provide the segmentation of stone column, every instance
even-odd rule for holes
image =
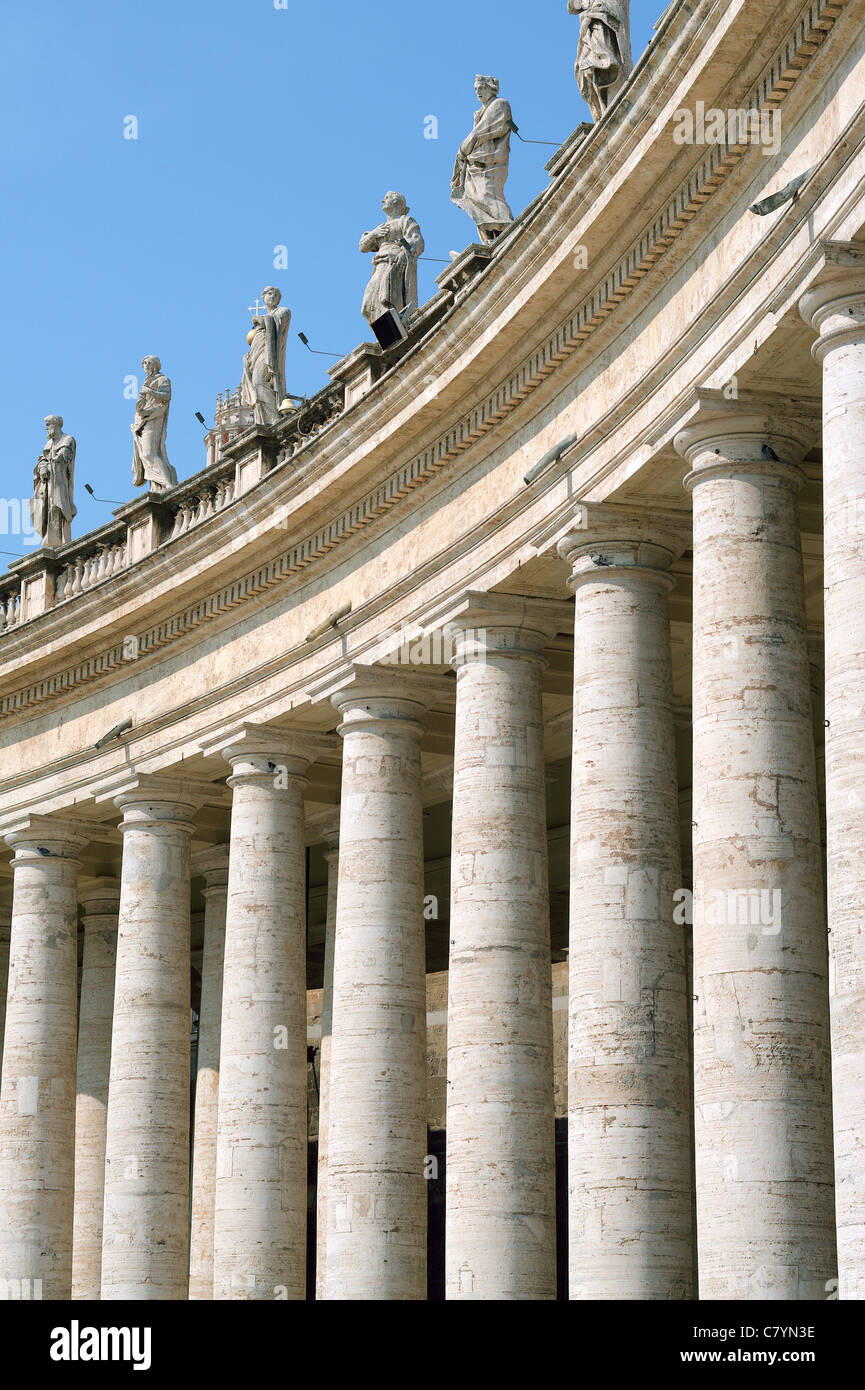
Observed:
[[[228,874],[228,845],[218,845],[193,856],[192,874],[204,876],[205,915],[193,1128],[189,1300],[211,1300],[213,1296],[213,1254],[217,1140],[217,1113],[220,1069],[220,1051],[225,929]]]
[[[804,318],[820,334],[812,350],[823,369],[824,606],[826,679],[825,744],[829,936],[839,1298],[865,1300],[865,935],[862,918],[865,905],[865,507],[865,246],[851,243],[828,243],[823,246],[824,265],[816,285],[805,294],[800,306]]]
[[[328,1160],[328,1230],[325,1297],[330,1300],[423,1300],[426,1296],[426,1018],[423,854],[420,743],[424,730],[420,717],[442,688],[442,682],[389,669],[353,667],[348,674],[316,689],[317,696],[329,695],[342,717],[343,762],[334,976]]]
[[[219,749],[233,770],[228,780],[233,792],[223,991],[214,1242],[214,1297],[239,1300],[305,1299],[306,1293],[307,1147],[306,983],[306,876],[303,793],[308,780],[303,776],[323,744],[313,736],[249,725]]]
[[[78,822],[34,815],[7,830],[4,837],[13,850],[14,885],[0,1116],[0,1297],[68,1301],[71,1296],[77,1007],[77,884],[80,853],[89,838],[89,830]]]
[[[694,1297],[692,1210],[689,1023],[684,933],[674,911],[682,881],[668,594],[675,584],[668,570],[687,544],[687,516],[630,512],[612,505],[580,508],[580,527],[561,539],[558,552],[571,565],[575,608],[570,897],[568,1114],[570,1290],[571,1299],[664,1300]]]
[[[556,1297],[555,1147],[550,936],[542,695],[543,649],[559,630],[571,627],[570,604],[471,592],[444,619],[452,640],[457,680],[453,799],[447,1067],[446,1288],[448,1299],[542,1300]]]
[[[798,467],[815,430],[788,400],[747,395],[727,402],[719,392],[700,392],[691,417],[674,442],[693,469],[684,483],[693,494],[693,661],[694,1031],[696,1194],[701,1299],[822,1299],[835,1272],[826,930],[797,494],[803,475]]]
[[[330,1108],[330,1085],[333,1011],[333,973],[338,873],[338,827],[333,839],[329,839],[325,856],[328,866],[324,968],[321,1022],[321,1041],[319,1059],[319,1114],[316,1217],[316,1299],[325,1299],[325,1282],[327,1235],[328,1135]]]
[[[81,893],[84,933],[79,1015],[75,1133],[75,1166],[72,1299],[99,1300],[101,1279],[107,1103],[108,1099],[120,882],[110,877],[89,881]]]
[[[2,1074],[3,1035],[5,1028],[6,1001],[7,997],[11,923],[12,917],[11,907],[0,906],[0,1076]]]
[[[107,1126],[102,1278],[103,1300],[185,1300],[188,1282],[190,1054],[190,839],[194,828],[192,818],[202,801],[200,785],[160,776],[141,775],[113,797],[122,813],[123,852]]]

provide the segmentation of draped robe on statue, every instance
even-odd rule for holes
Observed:
[[[455,162],[451,188],[451,200],[474,220],[481,234],[487,228],[497,230],[513,222],[512,211],[503,196],[508,173],[512,116],[509,101],[497,97],[474,113],[474,131],[462,143]]]
[[[630,41],[629,0],[588,0],[568,0],[569,12],[580,16],[581,24],[575,72],[581,94],[587,103],[594,119],[598,121],[626,81],[633,68]]]
[[[76,445],[75,439],[68,435],[62,435],[46,444],[34,470],[34,495],[30,503],[31,519],[35,530],[42,538],[44,547],[55,547],[71,541],[71,522],[77,513],[73,500]]]
[[[284,401],[286,390],[284,372],[286,340],[291,318],[291,310],[281,305],[260,315],[254,322],[254,334],[250,348],[244,359],[241,395],[243,404],[253,408],[255,423],[272,424],[280,419],[278,406]]]
[[[417,262],[424,249],[424,242],[419,225],[410,215],[404,215],[386,221],[373,231],[365,233],[360,242],[361,252],[374,252],[372,276],[364,295],[361,313],[371,325],[390,309],[406,322],[418,306]]]
[[[139,488],[147,480],[156,490],[163,490],[178,485],[177,473],[167,458],[166,445],[167,424],[171,395],[171,384],[168,377],[160,373],[152,373],[144,381],[136,403],[135,417],[132,428],[134,444],[133,461],[133,483]]]

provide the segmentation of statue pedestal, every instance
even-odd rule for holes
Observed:
[[[247,492],[268,473],[276,461],[277,445],[276,426],[256,424],[223,449],[222,456],[224,460],[233,458],[235,462],[235,498]]]
[[[56,579],[63,567],[54,548],[43,548],[8,565],[9,573],[15,575],[21,582],[19,621],[29,621],[53,606],[55,594]]]
[[[345,409],[349,408],[369,392],[382,373],[382,350],[377,344],[363,343],[327,370],[331,380],[343,386],[345,393]]]
[[[486,244],[472,243],[436,278],[436,284],[442,289],[455,294],[463,288],[487,267],[495,248],[495,243]]]
[[[149,492],[120,508],[115,512],[115,516],[127,525],[127,563],[131,564],[155,550],[165,537],[166,528],[163,520],[167,517],[162,494]]]

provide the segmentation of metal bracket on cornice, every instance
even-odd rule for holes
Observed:
[[[308,644],[312,642],[332,628],[335,628],[339,622],[351,612],[353,603],[349,602],[338,609],[334,612],[325,620],[314,628],[306,635],[305,640]]]
[[[530,486],[546,468],[559,461],[563,454],[576,444],[579,438],[575,433],[566,437],[544,455],[541,460],[528,471],[524,478],[525,485]]]
[[[767,215],[787,202],[795,199],[804,184],[814,171],[813,167],[791,180],[784,188],[749,207],[749,211],[759,216]]]
[[[133,719],[130,717],[113,728],[94,745],[95,749],[100,750],[109,743],[120,737],[125,733],[130,731],[133,727]]]

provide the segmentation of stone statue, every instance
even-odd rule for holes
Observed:
[[[279,407],[285,396],[285,357],[287,336],[291,318],[291,310],[280,306],[281,292],[276,286],[268,286],[261,292],[266,312],[253,317],[253,327],[247,336],[250,351],[245,355],[241,391],[242,404],[252,407],[254,421],[259,424],[271,424],[280,420]]]
[[[382,204],[386,219],[376,230],[364,232],[358,247],[362,253],[373,253],[373,273],[363,298],[362,314],[371,325],[390,309],[406,324],[418,308],[417,262],[424,249],[424,240],[418,223],[410,216],[406,200],[402,194],[390,191],[385,194]]]
[[[580,34],[575,72],[578,85],[595,121],[599,121],[633,70],[630,41],[629,0],[568,0],[568,12],[580,16]]]
[[[76,514],[73,498],[76,442],[72,436],[63,433],[63,419],[58,415],[49,415],[45,420],[47,440],[34,469],[34,495],[29,506],[34,529],[42,537],[43,547],[52,548],[68,543],[71,539],[71,523]]]
[[[514,127],[509,103],[498,96],[499,82],[493,77],[478,75],[475,82],[475,90],[482,106],[474,115],[474,130],[462,143],[456,158],[451,185],[451,200],[475,221],[482,242],[491,243],[513,220],[512,212],[504,198],[504,188],[508,174],[511,131]]]
[[[166,447],[167,424],[171,397],[171,384],[169,378],[161,373],[161,362],[157,356],[146,356],[141,363],[146,375],[136,402],[135,417],[131,427],[134,442],[133,457],[133,482],[137,488],[149,481],[151,491],[159,492],[178,485],[177,473],[167,458]]]

